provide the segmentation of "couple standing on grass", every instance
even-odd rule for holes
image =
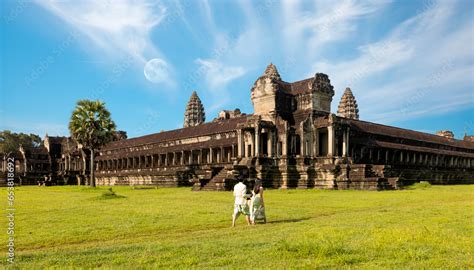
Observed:
[[[234,227],[237,217],[241,214],[245,215],[246,220],[249,225],[253,224],[254,225],[257,220],[263,220],[266,224],[265,207],[264,209],[263,191],[262,180],[256,180],[254,187],[251,194],[247,194],[247,186],[244,184],[242,179],[239,179],[239,183],[234,186],[234,195],[235,199],[234,210],[232,217],[232,227]]]

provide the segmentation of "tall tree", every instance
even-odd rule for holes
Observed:
[[[114,139],[116,125],[111,119],[110,112],[105,108],[105,103],[98,100],[94,101],[88,100],[79,100],[72,114],[69,125],[69,129],[72,137],[85,149],[90,150],[90,185],[95,188],[94,167],[94,158],[95,152],[107,143]]]
[[[21,145],[25,150],[29,150],[32,148],[37,147],[41,144],[42,140],[39,136],[35,134],[13,133],[9,130],[5,130],[0,132],[0,153],[2,156],[2,166],[1,170],[4,171],[6,168],[6,159],[11,155],[19,151]]]

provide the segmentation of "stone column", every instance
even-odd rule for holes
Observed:
[[[241,135],[241,146],[240,144],[241,152],[241,156],[244,157],[248,156],[248,152],[247,154],[248,149],[246,149],[245,136],[245,132],[246,131],[242,130]]]
[[[197,150],[198,152],[198,158],[197,163],[200,164],[201,164],[202,156],[202,150]]]
[[[303,157],[307,155],[306,145],[306,141],[304,131],[302,131],[300,137],[300,156]],[[296,145],[296,140],[295,142],[295,147]]]
[[[274,130],[270,130],[270,147],[268,148],[269,154],[269,156],[273,157],[276,156],[276,146],[277,142],[276,137],[276,131]]]
[[[316,157],[320,155],[319,150],[319,145],[320,141],[319,136],[319,131],[316,127],[315,132],[315,133],[314,137],[315,135],[314,148],[314,156]]]
[[[243,137],[242,133],[243,133],[241,129],[240,128],[237,132],[237,137],[238,141],[237,146],[237,155],[240,159],[243,155],[243,150],[242,152],[243,144],[242,146],[243,142]]]
[[[211,148],[209,148],[209,158],[208,156],[209,160],[209,163],[212,164],[213,162],[213,149]]]
[[[328,156],[333,156],[334,154],[334,140],[335,142],[334,133],[334,128],[331,124],[331,126],[328,126]]]
[[[247,148],[246,151],[249,152],[245,155],[248,157],[253,157],[255,154],[255,134],[252,134],[252,130],[251,132],[250,130],[246,132],[248,132],[249,136],[248,135],[249,140],[245,145],[245,147]],[[250,145],[250,151],[247,144],[248,142]]]
[[[254,152],[254,156],[258,156],[260,152],[260,132],[261,132],[258,126],[255,129],[255,139]]]
[[[342,146],[342,157],[347,157],[347,140],[345,131],[344,130],[342,137],[343,137]]]
[[[350,131],[348,128],[346,131],[346,156],[349,156],[349,151],[350,147],[349,149],[350,141]]]

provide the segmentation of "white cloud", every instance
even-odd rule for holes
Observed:
[[[216,94],[220,92],[225,89],[228,83],[244,75],[246,71],[243,67],[237,66],[225,66],[221,63],[215,60],[209,59],[200,59],[200,58],[195,61],[205,73],[205,78],[206,82],[210,88],[211,92]]]
[[[359,103],[362,118],[368,120],[389,123],[458,110],[471,106],[474,102],[471,88],[474,83],[474,50],[473,37],[474,21],[470,20],[458,22],[457,27],[453,29],[449,27],[457,19],[455,10],[460,7],[451,2],[439,2],[426,8],[423,12],[401,23],[384,38],[378,41],[359,47],[359,55],[353,59],[337,62],[317,62],[313,69],[328,73],[336,89],[336,94],[332,109],[336,108],[343,90],[347,86],[351,87]]]
[[[474,19],[458,15],[463,7],[456,1],[430,1],[409,18],[385,33],[368,33],[360,26],[378,23],[386,18],[376,17],[391,7],[391,1],[363,1],[349,0],[334,2],[325,0],[305,1],[287,0],[289,1],[237,2],[240,8],[231,12],[242,12],[244,20],[235,22],[240,28],[231,30],[225,27],[230,19],[225,19],[226,24],[221,23],[222,17],[214,8],[214,2],[199,1],[197,13],[182,19],[193,35],[199,35],[198,40],[205,40],[205,45],[213,48],[193,58],[198,69],[185,82],[193,88],[202,78],[206,88],[200,90],[212,98],[212,110],[222,108],[229,101],[227,89],[230,83],[235,82],[251,71],[263,72],[265,65],[272,60],[279,67],[284,80],[288,75],[296,80],[312,76],[317,72],[327,73],[336,89],[333,105],[334,110],[345,87],[351,86],[358,101],[363,119],[387,123],[432,114],[434,110],[441,112],[465,108],[473,98],[471,89],[474,84],[474,43],[473,39]],[[91,0],[54,2],[45,0],[37,0],[43,6],[87,35],[102,52],[134,54],[140,62],[153,58],[166,59],[150,40],[150,31],[161,23],[167,12],[163,5],[143,0],[126,0],[114,2],[95,2]],[[324,56],[328,49],[332,50],[341,48],[345,51],[332,60]],[[359,35],[367,35],[367,39],[357,38],[358,44],[351,47],[352,39]],[[292,60],[289,68],[284,69],[283,58]],[[181,4],[177,1],[180,18],[183,13]],[[187,23],[187,19],[196,19],[193,24]]]
[[[268,22],[259,19],[259,13],[255,13],[246,1],[240,5],[246,18],[243,30],[235,46],[229,50],[229,54],[240,66],[249,67],[262,66],[262,62],[268,61],[268,55],[287,55],[296,62],[289,71],[300,79],[313,76],[315,71],[327,73],[336,89],[333,105],[334,111],[345,87],[350,86],[358,99],[363,119],[388,123],[466,108],[474,103],[472,88],[474,84],[474,43],[473,36],[474,22],[473,18],[458,16],[463,6],[457,1],[430,1],[428,5],[424,4],[416,13],[385,33],[376,33],[383,38],[356,47],[355,54],[342,54],[336,59],[325,60],[324,53],[326,48],[343,48],[349,52],[351,40],[357,34],[365,34],[361,24],[378,23],[372,19],[380,20],[380,12],[389,9],[392,1],[353,1],[349,0],[336,3],[324,0],[311,2],[305,1],[287,0],[282,2],[278,9],[271,5],[267,11],[274,21]],[[232,63],[227,59],[220,62],[225,65]],[[306,76],[297,75],[306,72]]]
[[[79,31],[85,35],[93,44],[98,56],[102,58],[107,55],[112,59],[121,59],[130,55],[134,57],[138,65],[143,67],[148,60],[154,58],[159,58],[164,61],[164,57],[159,50],[150,39],[150,31],[159,24],[166,17],[166,8],[161,4],[153,1],[143,0],[95,1],[91,0],[71,1],[59,1],[37,0],[38,4],[71,25],[74,29]],[[87,43],[87,47],[90,48],[90,43]]]
[[[322,0],[320,1],[315,1],[312,9],[308,9],[301,1],[284,1],[282,6],[283,30],[283,39],[286,46],[287,53],[296,54],[304,52],[311,57],[315,57],[323,46],[333,42],[343,40],[358,30],[356,21],[379,11],[390,3],[390,1],[354,1],[350,0],[335,2]]]

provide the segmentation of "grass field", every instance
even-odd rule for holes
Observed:
[[[14,266],[20,268],[65,267],[106,267],[135,268],[139,267],[194,268],[228,267],[233,268],[330,268],[474,268],[474,185],[468,186],[435,186],[410,190],[377,192],[365,191],[271,190],[265,192],[268,224],[247,227],[242,217],[235,228],[230,228],[233,199],[230,192],[192,192],[189,188],[135,189],[128,187],[113,187],[114,191],[124,198],[102,197],[105,187],[95,189],[71,186],[57,187],[19,187],[16,191],[16,256]],[[6,206],[6,189],[2,188],[0,194]],[[6,233],[2,233],[2,242],[6,243]],[[6,221],[3,217],[1,227],[6,228]],[[6,266],[4,258],[1,265]]]

